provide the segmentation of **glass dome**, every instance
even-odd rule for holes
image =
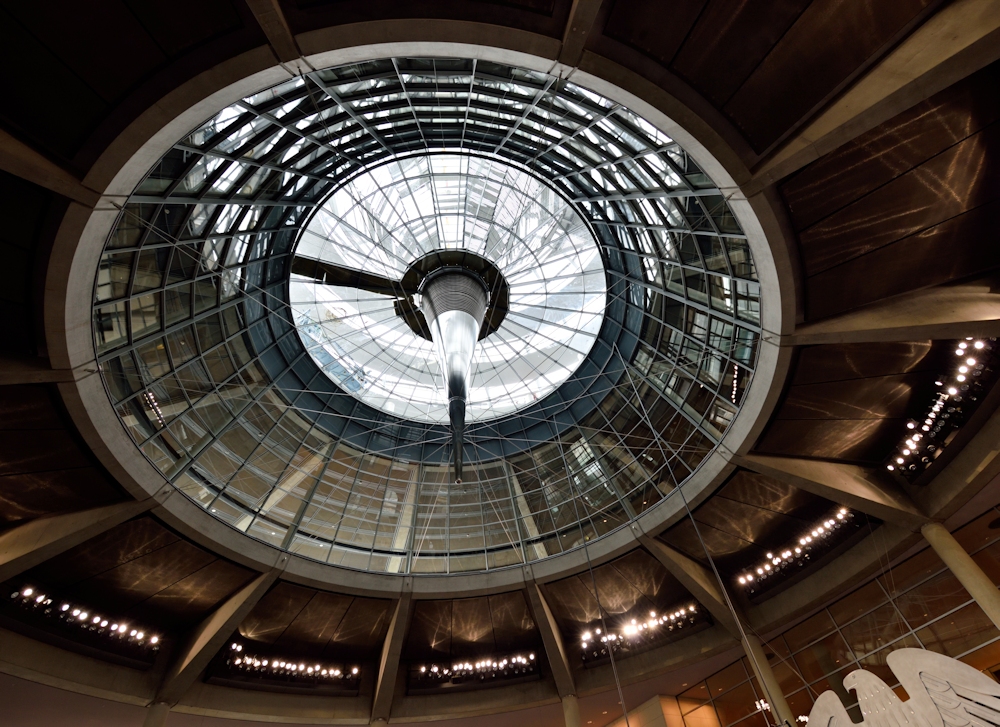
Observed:
[[[738,411],[755,366],[760,330],[760,290],[747,242],[721,192],[681,147],[633,111],[576,84],[543,73],[469,59],[391,58],[314,71],[228,106],[175,144],[129,197],[107,242],[94,284],[94,343],[109,397],[137,447],[170,483],[219,520],[274,547],[331,564],[386,573],[469,572],[516,566],[570,551],[616,530],[675,493],[717,446]],[[466,473],[460,485],[449,476],[449,433],[433,389],[434,359],[406,297],[377,292],[420,272],[421,259],[453,252],[459,241],[477,246],[478,264],[510,288],[507,313],[487,317],[463,447]]]
[[[499,160],[465,155],[439,154],[394,160],[361,173],[334,192],[310,220],[296,246],[295,255],[399,281],[414,262],[438,250],[468,250],[495,264],[509,288],[505,315],[498,328],[479,342],[473,364],[467,415],[470,422],[502,417],[545,398],[573,374],[593,347],[603,319],[607,291],[600,253],[591,230],[573,206],[540,179]],[[443,423],[448,420],[447,402],[433,342],[413,329],[398,312],[398,297],[357,287],[327,284],[293,272],[289,294],[295,322],[307,351],[326,374],[360,400],[384,412],[420,422]]]

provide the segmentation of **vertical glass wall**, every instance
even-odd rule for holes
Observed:
[[[862,721],[855,694],[843,689],[842,680],[853,670],[864,669],[877,675],[903,699],[908,698],[885,661],[889,653],[899,648],[923,648],[956,658],[996,679],[994,672],[1000,670],[1000,632],[933,551],[929,547],[765,644],[772,666],[795,717],[807,717],[818,695],[830,689],[838,694],[856,723]],[[765,727],[772,721],[761,711],[762,691],[753,675],[748,661],[744,658],[677,696],[686,727]],[[1000,517],[1000,511],[993,509],[953,534],[995,584],[1000,585],[1000,527],[990,528]]]

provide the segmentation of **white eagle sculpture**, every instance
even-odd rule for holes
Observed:
[[[1000,685],[975,669],[955,659],[921,649],[903,648],[888,654],[887,663],[910,698],[904,702],[877,676],[864,670],[852,671],[844,680],[844,688],[855,691],[865,727],[1000,727]],[[832,691],[826,691],[818,697],[809,716],[808,727],[852,727],[853,723],[839,697]]]

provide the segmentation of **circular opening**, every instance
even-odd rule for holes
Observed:
[[[437,270],[456,265],[482,271],[492,278],[493,300],[507,303],[501,308],[490,306],[490,333],[481,338],[474,357],[466,416],[470,422],[503,417],[544,399],[575,373],[595,343],[603,320],[607,291],[600,251],[589,226],[573,206],[541,180],[501,161],[468,155],[438,154],[395,160],[362,173],[334,192],[308,223],[295,249],[290,295],[295,322],[307,350],[319,366],[339,386],[380,411],[418,422],[442,423],[448,421],[448,404],[436,353],[417,301],[424,283]]]
[[[656,506],[691,478],[718,446],[741,406],[755,366],[760,335],[760,290],[748,242],[724,196],[686,151],[635,112],[584,87],[541,73],[478,60],[394,58],[316,71],[252,95],[225,109],[178,141],[134,190],[107,241],[97,275],[93,313],[95,344],[111,402],[138,448],[174,486],[216,518],[253,538],[321,562],[386,573],[435,573],[492,570],[544,559],[600,539]],[[558,204],[581,242],[569,279],[590,276],[603,285],[599,312],[578,304],[564,309],[596,315],[596,331],[578,325],[569,333],[593,337],[578,363],[562,365],[549,393],[501,415],[470,419],[464,442],[465,477],[459,486],[450,475],[448,427],[375,406],[321,367],[296,322],[296,285],[322,287],[299,272],[310,228],[339,193],[393,170],[423,169],[433,181],[435,159],[450,160],[458,180],[486,179],[498,169],[538,191],[522,197],[522,208],[550,215]],[[500,258],[477,252],[500,270],[510,289],[510,309],[481,347],[518,322],[512,308],[519,274],[542,275],[546,288],[533,294],[553,309],[564,277],[518,259],[506,270]],[[315,236],[317,246],[336,240],[328,255],[367,249],[380,266],[355,263],[354,273],[402,280],[412,263],[438,249],[417,247],[393,269],[369,243],[382,238],[366,230],[353,249],[338,236]],[[460,248],[441,216],[474,226],[480,217],[435,210],[439,253]],[[392,309],[393,329],[427,345]],[[359,210],[357,219],[385,219]]]

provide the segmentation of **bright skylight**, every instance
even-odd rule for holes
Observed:
[[[509,312],[498,330],[478,343],[467,414],[469,422],[505,416],[544,398],[574,372],[592,348],[602,323],[607,291],[599,249],[585,221],[564,198],[534,176],[495,159],[457,154],[440,154],[395,160],[360,174],[334,193],[308,224],[295,254],[399,280],[412,262],[438,249],[466,249],[488,259],[501,270],[510,288]],[[385,412],[408,419],[436,423],[448,422],[447,403],[433,343],[416,334],[394,310],[394,298],[348,287],[327,285],[293,274],[290,292],[295,321],[306,349],[324,372],[357,398]]]

